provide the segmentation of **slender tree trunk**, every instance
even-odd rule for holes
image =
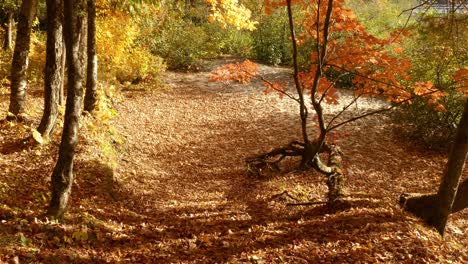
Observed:
[[[66,53],[66,49],[65,45],[63,45],[62,50],[63,50],[62,55],[62,66],[63,64],[62,71],[63,81],[61,86],[59,88],[59,105],[62,106],[65,104],[65,89],[66,77],[65,73],[66,65],[66,57],[67,57]],[[63,43],[64,41],[64,36],[62,33],[63,39]]]
[[[83,10],[84,5],[82,0],[64,0],[64,29],[67,59],[68,73],[68,84],[65,115],[64,125],[58,160],[54,169],[52,176],[52,196],[47,214],[54,219],[63,220],[63,216],[67,206],[71,191],[73,180],[73,161],[78,140],[79,124],[83,95],[83,89],[82,85],[83,77],[83,67],[80,52],[80,44],[84,22],[83,21]]]
[[[84,111],[92,112],[96,108],[97,98],[97,83],[98,63],[96,49],[96,11],[95,0],[87,0],[88,17],[87,38],[87,75],[86,90],[84,102]]]
[[[63,86],[63,61],[62,57],[64,56],[63,29],[63,0],[47,0],[47,18],[48,22],[47,33],[46,64],[45,68],[44,109],[43,115],[38,130],[44,138],[49,138],[55,126],[58,114],[59,99],[61,87]]]
[[[7,21],[4,25],[4,31],[5,29],[4,38],[3,48],[5,51],[10,50],[11,50],[12,44],[12,35],[14,23],[14,17],[13,19],[14,12],[10,11],[7,14]]]
[[[400,201],[406,209],[424,220],[430,225],[435,227],[441,235],[443,235],[448,218],[451,213],[459,211],[467,207],[468,203],[468,184],[466,179],[459,187],[459,183],[468,153],[468,98],[465,104],[465,108],[457,131],[457,135],[453,146],[449,155],[447,166],[445,171],[437,194],[421,195],[413,195],[403,194]]]
[[[307,162],[309,159],[308,155],[310,155],[311,151],[311,145],[308,137],[307,126],[307,120],[308,114],[307,109],[305,103],[303,92],[303,88],[300,82],[299,77],[299,69],[297,57],[298,57],[298,51],[295,32],[292,9],[291,6],[292,5],[291,0],[287,0],[287,9],[289,26],[290,34],[292,45],[292,52],[294,72],[294,79],[296,91],[298,95],[299,101],[299,109],[301,121],[301,131],[305,146],[304,155],[301,162],[301,167],[306,167]]]
[[[8,119],[17,119],[21,120],[25,109],[25,102],[27,83],[27,79],[28,59],[29,53],[32,24],[36,14],[38,0],[23,0],[21,6],[19,14],[17,34],[11,70],[11,90],[9,110],[9,114]]]

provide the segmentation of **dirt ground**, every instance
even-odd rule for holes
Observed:
[[[326,189],[324,178],[315,172],[294,171],[295,160],[286,160],[283,173],[272,173],[263,178],[253,178],[246,175],[244,159],[300,138],[298,107],[293,101],[270,94],[265,95],[261,83],[222,85],[208,82],[209,72],[189,73],[167,72],[164,78],[167,88],[157,90],[126,89],[122,91],[123,98],[115,106],[118,113],[112,124],[122,140],[119,144],[119,164],[115,169],[102,163],[85,138],[79,149],[75,165],[76,179],[69,212],[65,224],[51,223],[41,217],[47,205],[49,179],[56,157],[57,143],[35,148],[22,147],[21,142],[29,129],[3,122],[0,131],[0,260],[7,262],[17,260],[21,263],[375,263],[467,263],[468,238],[466,234],[468,214],[466,210],[451,216],[445,237],[441,238],[436,231],[424,226],[421,221],[400,209],[398,199],[402,192],[427,192],[436,189],[446,161],[446,155],[426,150],[397,133],[398,128],[388,117],[380,115],[358,121],[341,129],[348,135],[338,140],[343,150],[346,169],[349,207],[329,208],[323,205],[290,207],[290,203],[324,200]],[[286,69],[261,65],[260,71],[269,78],[285,79],[291,74]],[[353,106],[351,114],[383,106],[383,101],[368,99]],[[8,93],[0,93],[0,109],[7,109]],[[340,91],[342,104],[352,99],[352,91]],[[30,104],[40,105],[41,96],[32,94]],[[341,105],[327,107],[330,116],[341,109]],[[32,110],[31,116],[37,116],[41,109]]]

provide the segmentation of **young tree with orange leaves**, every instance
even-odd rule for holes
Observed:
[[[293,89],[283,84],[270,82],[257,74],[255,64],[249,61],[232,65],[227,65],[217,69],[211,78],[212,81],[226,81],[235,80],[246,83],[252,78],[259,78],[264,81],[267,91],[277,91],[281,96],[286,96],[298,103],[301,122],[302,140],[293,142],[284,147],[247,159],[248,167],[257,175],[263,168],[279,168],[279,163],[287,156],[301,156],[300,167],[304,169],[313,168],[327,176],[328,196],[328,203],[340,201],[343,194],[345,176],[342,167],[340,147],[330,140],[330,136],[339,128],[349,123],[365,117],[387,111],[400,104],[410,102],[416,96],[426,98],[435,107],[443,112],[443,106],[438,103],[438,99],[444,95],[429,82],[419,83],[412,81],[409,74],[410,62],[397,56],[402,50],[400,43],[405,35],[403,30],[392,33],[388,38],[382,39],[372,36],[356,19],[352,11],[344,7],[344,0],[309,0],[305,1],[289,0],[266,0],[265,4],[270,9],[287,6],[290,36],[293,49],[294,85]],[[353,100],[343,106],[342,110],[331,116],[325,113],[327,105],[339,103],[339,94],[335,86],[343,75],[350,75],[356,88]],[[361,98],[370,96],[385,98],[390,102],[389,106],[364,112],[350,111],[350,107]],[[298,45],[312,44],[314,48],[310,55],[310,68],[301,72],[298,63]],[[296,33],[295,17],[300,17],[302,32]],[[293,16],[293,5],[303,12],[300,16]],[[310,131],[308,124],[315,120],[317,131]],[[321,153],[328,153],[328,163],[322,162]],[[335,78],[327,73],[332,71],[340,73]],[[344,118],[344,113],[351,117]]]

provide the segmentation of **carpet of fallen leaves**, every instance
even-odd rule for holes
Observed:
[[[467,210],[452,215],[444,238],[398,207],[398,196],[404,192],[427,192],[436,189],[447,155],[426,150],[402,137],[388,117],[378,115],[342,128],[348,135],[340,140],[346,164],[349,205],[332,209],[320,204],[313,206],[288,206],[292,203],[323,200],[326,189],[323,177],[313,172],[300,172],[293,170],[296,160],[285,161],[283,173],[272,173],[261,179],[246,176],[243,159],[300,138],[296,103],[272,94],[265,95],[260,83],[254,82],[249,85],[234,84],[222,87],[207,81],[209,73],[168,73],[165,77],[167,88],[162,90],[124,90],[120,102],[115,105],[118,112],[113,124],[121,140],[111,140],[110,144],[101,144],[91,137],[85,119],[75,165],[76,178],[66,222],[62,224],[48,221],[44,216],[49,198],[48,185],[57,154],[59,134],[55,136],[52,144],[36,146],[28,138],[40,119],[41,93],[32,91],[29,97],[30,123],[23,125],[3,121],[0,126],[0,262],[13,263],[330,263],[464,263],[468,261]],[[286,78],[289,73],[284,69],[261,66],[261,72],[270,78]],[[104,161],[106,148],[117,148],[119,163],[116,167]],[[354,106],[354,113],[384,104],[377,100],[367,100]],[[3,87],[0,93],[0,114],[5,117],[9,93]],[[342,101],[351,100],[351,91],[341,91]],[[328,114],[339,110],[340,106],[329,107]]]

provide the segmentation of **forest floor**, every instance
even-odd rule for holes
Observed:
[[[425,149],[403,137],[389,117],[380,115],[361,120],[343,128],[347,135],[338,140],[344,154],[347,180],[347,206],[332,209],[324,205],[304,206],[290,206],[293,202],[324,201],[326,190],[324,177],[312,171],[302,172],[293,170],[297,160],[286,160],[282,173],[272,173],[262,178],[247,177],[244,158],[284,145],[300,136],[297,104],[274,94],[264,94],[261,83],[221,85],[208,82],[210,72],[188,73],[167,72],[164,78],[166,89],[124,89],[115,107],[118,113],[111,123],[112,130],[97,133],[107,134],[112,142],[90,140],[93,130],[87,126],[91,117],[85,119],[75,165],[76,178],[68,213],[63,224],[48,221],[43,217],[49,197],[48,189],[58,147],[58,134],[52,144],[35,146],[25,139],[40,116],[41,94],[32,90],[29,97],[31,122],[28,126],[4,121],[0,125],[0,261],[8,263],[309,263],[468,263],[468,210],[451,215],[444,239],[413,216],[401,210],[397,201],[403,192],[433,192],[437,186],[446,161],[446,154]],[[259,70],[269,78],[282,80],[290,75],[287,69],[262,65]],[[385,102],[368,99],[352,107],[354,113],[381,106]],[[0,91],[0,109],[8,109],[8,92]],[[342,103],[351,100],[352,92],[344,90],[340,92]],[[332,114],[340,109],[341,105],[328,107],[327,114]],[[105,160],[112,155],[114,163]]]

